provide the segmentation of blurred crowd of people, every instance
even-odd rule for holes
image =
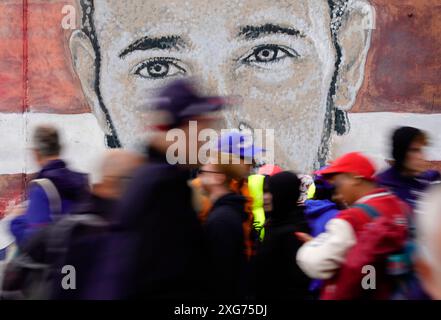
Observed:
[[[1,299],[216,299],[262,300],[371,299],[441,299],[441,189],[439,171],[428,171],[424,151],[430,142],[427,134],[418,128],[402,127],[395,130],[391,139],[392,158],[389,169],[379,173],[371,160],[360,152],[345,154],[313,173],[294,172],[269,164],[258,167],[255,158],[266,151],[253,143],[243,143],[249,137],[244,133],[233,131],[222,135],[217,149],[205,164],[171,164],[167,159],[167,151],[172,143],[167,137],[168,130],[178,128],[188,133],[189,120],[198,121],[197,131],[216,127],[216,113],[225,104],[222,99],[200,96],[190,82],[176,81],[161,91],[156,109],[167,121],[159,122],[143,153],[120,150],[107,150],[100,164],[100,182],[90,186],[86,175],[71,170],[60,156],[62,149],[59,133],[53,126],[41,126],[36,129],[32,140],[34,156],[41,169],[29,184],[26,201],[9,212],[0,222],[2,273]],[[63,272],[64,266],[73,266],[74,274]]]

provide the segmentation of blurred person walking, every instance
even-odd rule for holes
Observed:
[[[315,189],[314,194],[311,199],[305,201],[305,216],[311,229],[310,236],[315,237],[326,231],[325,227],[329,220],[334,219],[341,209],[337,203],[333,202],[334,192],[335,188],[321,175],[314,175],[314,183]],[[316,279],[311,282],[310,289],[314,296],[318,297],[321,289],[323,285],[323,281]]]
[[[253,137],[249,134],[235,131],[233,131],[222,134],[218,142],[217,151],[221,157],[221,161],[234,164],[235,171],[237,172],[236,178],[232,180],[231,189],[242,195],[246,198],[245,210],[248,218],[244,223],[244,227],[246,248],[246,253],[248,260],[252,259],[255,254],[255,247],[258,241],[259,233],[262,228],[262,224],[265,217],[254,215],[260,211],[255,209],[260,199],[253,198],[254,193],[250,192],[250,182],[259,185],[257,176],[251,174],[252,170],[256,163],[256,158],[266,150],[255,145]]]
[[[404,201],[413,209],[408,216],[409,234],[406,244],[406,255],[400,263],[407,265],[402,276],[401,289],[396,291],[396,299],[419,299],[424,296],[420,283],[413,270],[413,257],[416,249],[415,234],[416,232],[414,208],[419,200],[432,183],[440,180],[440,173],[434,170],[426,170],[428,162],[425,155],[425,149],[429,144],[429,138],[426,132],[416,128],[410,127],[400,127],[393,132],[391,141],[393,162],[391,167],[379,174],[376,178],[379,184],[387,188]]]
[[[248,186],[250,194],[253,200],[252,206],[253,218],[253,227],[258,234],[260,242],[264,239],[265,231],[264,226],[266,218],[265,213],[263,206],[263,193],[264,181],[266,176],[272,176],[283,171],[281,167],[274,165],[265,164],[259,168],[257,174],[250,175],[248,179]]]
[[[115,223],[114,211],[118,204],[129,183],[133,178],[136,171],[145,161],[145,157],[137,153],[120,149],[105,151],[98,168],[100,180],[93,186],[90,197],[80,205],[72,214],[67,221],[63,221],[53,226],[45,235],[46,239],[58,235],[59,240],[64,237],[64,257],[58,257],[54,263],[60,264],[51,266],[55,269],[60,271],[63,265],[70,265],[75,267],[76,277],[76,290],[65,290],[60,284],[65,274],[58,272],[54,272],[53,284],[51,295],[51,299],[73,300],[84,299],[88,296],[88,292],[98,285],[97,281],[101,263],[105,260],[105,245],[111,236]],[[61,232],[69,230],[69,235]]]
[[[155,108],[158,116],[156,126],[158,130],[150,141],[147,150],[148,162],[137,171],[134,179],[129,185],[116,212],[117,227],[106,248],[107,257],[103,262],[97,286],[88,294],[90,299],[162,298],[171,299],[206,298],[206,286],[207,258],[205,252],[203,231],[193,207],[193,198],[189,182],[191,170],[197,168],[198,164],[190,165],[188,159],[193,156],[189,151],[189,145],[195,143],[196,158],[201,144],[191,139],[197,139],[200,130],[215,127],[214,117],[209,115],[223,107],[224,100],[220,98],[200,96],[196,91],[193,84],[187,80],[178,80],[169,84],[160,91]],[[186,163],[171,164],[167,157],[167,149],[174,143],[166,139],[167,132],[172,129],[181,129],[185,134],[185,141],[178,141],[180,151],[185,151]],[[197,131],[194,137],[189,136],[189,120],[197,121]]]
[[[265,178],[264,187],[264,207],[267,220],[265,224],[265,235],[263,242],[259,244],[256,257],[256,281],[257,299],[273,299],[277,300],[300,299],[309,299],[308,287],[311,281],[299,267],[294,258],[297,251],[304,243],[295,237],[296,232],[309,233],[309,228],[302,208],[298,202],[301,192],[301,181],[296,174],[286,171]]]
[[[389,189],[396,195],[408,204],[414,208],[418,200],[431,183],[440,180],[440,173],[433,170],[426,170],[428,162],[425,156],[425,148],[428,146],[429,142],[427,133],[419,129],[411,127],[400,127],[392,134],[392,155],[393,159],[392,166],[375,177],[379,184]]]
[[[311,199],[305,201],[305,215],[311,229],[311,236],[315,237],[324,232],[325,232],[325,226],[327,222],[336,216],[340,210],[339,205],[333,201],[335,187],[331,184],[321,175],[316,174],[314,177],[315,192]]]
[[[430,297],[435,300],[441,300],[441,184],[436,184],[429,189],[417,205],[416,212],[417,250],[415,268],[425,290]]]
[[[28,192],[28,204],[24,212],[12,220],[10,227],[18,245],[22,246],[29,237],[44,226],[50,223],[74,209],[76,205],[82,201],[88,196],[89,192],[88,180],[86,175],[72,170],[67,167],[66,162],[60,158],[62,147],[60,141],[59,133],[56,128],[48,125],[43,125],[36,128],[32,138],[33,148],[33,154],[36,161],[41,168],[34,180],[31,181]]]
[[[98,168],[100,181],[93,185],[89,198],[79,205],[75,213],[93,213],[111,222],[113,218],[113,212],[118,203],[131,180],[135,172],[141,165],[145,163],[145,156],[131,151],[119,149],[113,149],[105,151]]]
[[[251,135],[235,131],[223,132],[217,143],[215,150],[216,156],[219,163],[231,164],[236,174],[234,178],[230,180],[230,187],[232,191],[245,197],[246,201],[245,208],[248,218],[243,224],[245,233],[246,253],[248,259],[251,259],[255,253],[255,245],[259,234],[263,229],[263,224],[265,219],[262,206],[263,202],[262,196],[263,192],[259,188],[263,187],[263,175],[252,175],[251,172],[255,163],[256,157],[266,150],[256,146]],[[199,214],[200,221],[204,222],[213,204],[208,197],[202,194],[199,198],[200,207]],[[195,190],[201,190],[201,181],[198,177],[192,181],[192,185]]]
[[[407,216],[409,212],[409,207],[390,192],[383,188],[379,188],[374,181],[375,168],[369,159],[357,152],[344,155],[336,160],[328,167],[317,172],[329,179],[336,189],[337,198],[349,208],[342,210],[326,224],[325,231],[315,238],[305,235],[299,236],[307,242],[297,252],[297,261],[304,272],[312,278],[326,280],[320,299],[389,299],[393,293],[394,279],[388,272],[390,267],[393,273],[393,266],[388,265],[387,260],[394,254],[402,250],[407,236]],[[375,278],[370,286],[362,286],[365,275],[365,266],[372,266],[375,271]]]
[[[247,279],[246,268],[247,260],[245,252],[244,233],[243,224],[248,218],[245,208],[246,198],[240,194],[232,190],[231,185],[233,179],[238,178],[237,165],[231,164],[206,164],[201,169],[198,176],[205,193],[213,204],[209,212],[206,220],[204,226],[207,243],[209,262],[209,271],[208,280],[210,293],[210,297],[217,299],[245,299],[247,291]]]
[[[67,215],[61,217],[52,223],[35,232],[21,249],[19,255],[10,261],[7,267],[2,295],[7,299],[84,299],[87,295],[89,288],[95,285],[95,275],[101,271],[93,269],[103,257],[103,246],[108,240],[112,226],[112,212],[134,171],[143,161],[143,157],[127,151],[119,150],[106,151],[100,169],[101,181],[92,188],[92,194]],[[75,275],[72,281],[73,290],[67,290],[62,281],[66,276],[62,269],[66,266],[72,267]]]

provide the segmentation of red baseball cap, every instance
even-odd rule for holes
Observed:
[[[344,155],[338,158],[329,166],[322,170],[317,171],[314,173],[321,175],[327,175],[341,173],[350,173],[360,177],[367,180],[373,181],[376,169],[372,162],[368,158],[362,154],[358,152],[353,152]]]

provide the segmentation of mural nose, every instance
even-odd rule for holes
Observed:
[[[228,92],[225,82],[221,73],[218,71],[213,70],[201,78],[200,84],[201,88],[200,89],[202,94],[206,95],[215,96],[224,96],[231,95],[231,92]]]

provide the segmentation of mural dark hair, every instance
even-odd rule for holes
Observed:
[[[342,57],[342,51],[337,36],[337,32],[341,25],[342,20],[346,11],[349,0],[327,0],[330,9],[331,19],[331,23],[330,28],[333,41],[336,51],[335,71],[331,83],[328,95],[325,121],[321,144],[318,153],[318,160],[315,167],[323,166],[327,159],[332,132],[334,131],[339,135],[345,134],[349,129],[348,113],[335,107],[333,99],[335,95],[337,78]],[[100,48],[95,29],[93,16],[94,12],[94,0],[79,0],[82,11],[82,31],[87,35],[91,42],[96,53],[95,63],[96,67],[95,90],[98,96],[100,106],[104,113],[111,132],[107,137],[107,145],[114,148],[121,147],[121,144],[109,113],[102,100],[100,89],[100,80],[101,59]]]

